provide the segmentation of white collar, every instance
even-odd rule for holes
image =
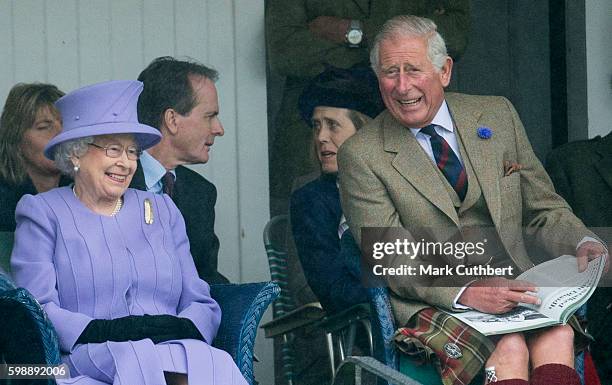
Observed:
[[[446,101],[444,100],[433,119],[431,123],[436,125],[450,132],[454,132],[454,127],[451,115],[447,105]],[[415,137],[421,129],[420,127],[418,128],[410,128],[410,130]]]
[[[146,186],[148,191],[157,185],[167,171],[163,165],[155,158],[148,153],[147,151],[143,151],[140,157],[140,163],[142,167]],[[176,177],[175,169],[169,171]]]

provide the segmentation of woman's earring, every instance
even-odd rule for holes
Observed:
[[[75,174],[78,173],[78,172],[80,168],[80,166],[78,165],[74,165],[73,170]]]

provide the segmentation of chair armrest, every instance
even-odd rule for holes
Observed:
[[[340,312],[329,315],[320,321],[317,326],[321,327],[326,333],[332,333],[345,328],[352,323],[364,319],[368,319],[370,316],[370,305],[366,303],[354,305]]]
[[[274,282],[261,282],[259,283],[235,284],[217,284],[211,285],[211,295],[221,307],[222,317],[220,326],[212,345],[228,352],[233,358],[247,382],[253,383],[253,351],[257,327],[266,309],[278,296],[281,290]]]
[[[364,370],[373,374],[378,378],[383,379],[391,384],[402,385],[423,385],[423,384],[409,378],[409,377],[371,357],[361,357],[349,356],[340,365],[336,373],[334,384],[338,383],[347,384],[346,380],[350,375],[353,379],[353,382],[348,382],[351,384],[361,383],[362,371]]]
[[[315,325],[316,322],[320,320],[326,315],[319,302],[313,302],[304,305],[273,320],[266,323],[260,327],[264,329],[266,338],[273,338],[277,336],[292,332],[299,328],[311,326]]]

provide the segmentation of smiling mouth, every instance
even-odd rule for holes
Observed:
[[[411,105],[415,105],[419,102],[421,101],[422,97],[417,97],[419,98],[409,99],[402,99],[398,100],[399,104],[404,105],[410,106]]]
[[[126,181],[127,177],[128,176],[110,173],[106,173],[107,176],[114,181],[121,183],[123,183]]]

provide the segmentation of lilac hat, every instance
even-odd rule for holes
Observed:
[[[73,91],[56,101],[55,105],[61,114],[63,128],[61,133],[49,141],[44,151],[46,157],[53,160],[55,146],[64,142],[84,137],[109,134],[133,134],[138,145],[143,150],[157,144],[161,139],[161,133],[156,129],[138,122],[137,113],[137,104],[138,98],[143,89],[143,83],[139,81],[110,81],[87,86]]]

